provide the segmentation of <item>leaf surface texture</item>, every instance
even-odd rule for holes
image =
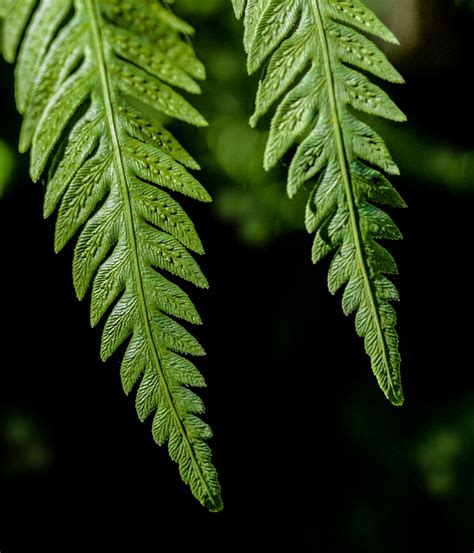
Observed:
[[[314,264],[335,250],[329,270],[328,285],[332,294],[345,286],[342,303],[344,314],[355,312],[356,331],[363,339],[375,376],[388,399],[397,406],[403,403],[395,312],[390,302],[398,300],[397,289],[386,276],[398,272],[391,254],[377,241],[381,239],[401,239],[401,234],[389,216],[374,204],[404,207],[404,202],[382,172],[397,175],[399,171],[380,136],[358,117],[357,112],[401,122],[406,117],[383,90],[369,79],[368,74],[395,83],[404,82],[379,48],[365,35],[370,34],[394,44],[397,39],[360,0],[232,0],[237,17],[243,16],[245,25],[244,44],[248,57],[248,70],[251,74],[264,67],[258,88],[255,112],[250,121],[252,126],[274,106],[276,111],[272,117],[263,166],[268,170],[275,166],[289,150],[293,153],[288,175],[288,193],[291,198],[302,188],[311,189],[306,211],[306,228],[315,235],[312,256]]]
[[[56,211],[55,248],[58,252],[77,234],[73,265],[73,285],[80,300],[91,289],[91,324],[105,321],[101,344],[101,357],[105,360],[122,347],[121,379],[126,394],[137,384],[136,407],[141,421],[153,414],[152,433],[157,444],[167,443],[170,457],[178,463],[181,476],[199,501],[213,511],[221,510],[220,488],[206,440],[212,435],[209,426],[200,419],[205,407],[190,387],[204,387],[205,381],[187,355],[204,355],[204,349],[177,319],[199,324],[201,319],[189,297],[173,280],[179,277],[203,289],[209,285],[190,252],[201,254],[204,249],[191,221],[174,196],[181,194],[204,202],[211,201],[207,191],[187,170],[200,167],[163,125],[170,118],[203,127],[207,122],[176,89],[195,94],[201,91],[197,81],[206,75],[187,38],[194,30],[157,0],[10,0],[3,11],[3,50],[6,60],[16,61],[16,101],[23,118],[19,149],[31,152],[30,174],[35,181],[47,175],[44,215],[49,216]]]

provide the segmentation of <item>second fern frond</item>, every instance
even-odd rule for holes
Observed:
[[[357,333],[364,338],[366,351],[370,357],[373,371],[387,398],[395,405],[403,404],[395,310],[389,303],[398,299],[397,289],[385,275],[397,273],[396,263],[386,249],[378,243],[378,239],[401,239],[401,234],[389,216],[373,203],[404,207],[404,202],[382,173],[398,174],[398,170],[380,136],[355,116],[351,109],[402,122],[406,118],[385,92],[371,82],[360,70],[395,83],[403,82],[401,77],[374,43],[358,31],[371,34],[396,44],[396,38],[360,0],[232,0],[237,17],[244,15],[245,28],[244,45],[248,55],[248,72],[253,73],[266,63],[258,88],[255,112],[251,119],[252,127],[273,105],[277,105],[271,124],[264,160],[265,169],[271,169],[292,147],[296,147],[288,174],[288,193],[291,197],[308,184],[312,187],[306,211],[306,227],[309,232],[316,233],[311,257],[315,264],[332,251],[336,252],[329,269],[328,286],[333,294],[346,284],[343,296],[343,311],[347,314],[354,312]]]

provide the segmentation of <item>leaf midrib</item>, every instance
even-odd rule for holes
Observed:
[[[326,77],[333,127],[344,188],[349,210],[350,226],[355,245],[357,262],[362,274],[365,288],[376,329],[377,339],[382,350],[385,370],[387,379],[395,400],[399,398],[393,384],[390,372],[391,365],[384,336],[378,308],[378,303],[375,297],[363,248],[361,235],[349,170],[349,165],[339,115],[340,110],[337,101],[329,46],[324,28],[323,21],[319,4],[319,0],[309,0],[316,24]]]
[[[107,67],[100,23],[101,17],[97,4],[97,0],[84,0],[90,23],[93,46],[96,52],[104,105],[107,117],[108,127],[113,147],[116,170],[120,184],[121,193],[125,208],[126,229],[131,249],[131,257],[138,296],[138,300],[142,322],[156,369],[164,386],[166,397],[173,420],[182,438],[192,464],[197,475],[212,504],[217,507],[214,494],[210,489],[195,454],[194,449],[176,407],[165,373],[161,364],[150,323],[149,311],[140,266],[133,214],[121,148],[117,128]]]

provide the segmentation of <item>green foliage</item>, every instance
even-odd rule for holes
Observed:
[[[47,175],[44,213],[46,218],[56,211],[55,250],[60,251],[75,234],[79,234],[73,261],[74,286],[79,300],[91,289],[91,325],[105,319],[100,356],[105,360],[126,342],[121,369],[122,386],[127,394],[140,381],[136,397],[136,408],[141,421],[154,413],[152,432],[157,444],[168,443],[169,454],[179,465],[181,476],[201,503],[213,511],[221,510],[220,489],[206,439],[211,437],[211,429],[198,416],[204,412],[203,402],[188,387],[205,385],[202,375],[184,355],[204,355],[202,347],[175,318],[198,324],[202,321],[187,294],[163,275],[164,271],[206,289],[208,283],[188,250],[203,254],[201,242],[190,219],[167,189],[206,202],[211,199],[203,187],[187,170],[200,167],[162,124],[167,116],[198,126],[206,126],[206,120],[175,90],[175,86],[194,94],[201,90],[196,81],[206,76],[187,39],[194,30],[155,0],[11,0],[4,11],[3,50],[6,60],[16,62],[16,101],[23,118],[19,150],[31,150],[30,174],[35,181]]]
[[[8,143],[1,138],[0,139],[0,200],[8,193],[9,185],[10,185],[15,168],[15,152],[10,147]]]
[[[448,427],[438,427],[425,437],[424,441],[418,446],[416,453],[417,462],[424,476],[426,487],[432,495],[441,496],[449,496],[454,490],[456,486],[456,479],[457,465],[465,447],[465,438],[467,433],[463,436],[460,432]]]
[[[398,42],[391,33],[361,1],[320,0],[233,0],[235,14],[245,20],[244,46],[248,56],[248,72],[254,74],[265,62],[265,68],[258,88],[255,112],[250,121],[252,126],[276,104],[276,112],[272,119],[264,157],[264,166],[268,171],[292,148],[297,146],[289,170],[287,190],[290,198],[310,183],[312,187],[306,211],[306,230],[316,233],[312,253],[313,263],[318,262],[333,250],[337,250],[329,269],[328,286],[333,295],[347,282],[343,297],[343,310],[346,315],[356,311],[356,331],[364,340],[374,373],[387,398],[395,405],[403,404],[395,311],[389,302],[399,299],[397,290],[385,275],[398,272],[393,258],[377,239],[401,239],[401,234],[389,216],[372,203],[403,207],[404,202],[382,173],[398,174],[398,170],[381,138],[368,126],[355,116],[353,110],[404,122],[405,116],[382,90],[371,82],[360,70],[395,83],[402,83],[402,78],[378,48],[359,31],[370,33],[391,43]]]

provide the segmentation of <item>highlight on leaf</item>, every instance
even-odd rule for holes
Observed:
[[[402,236],[389,216],[374,204],[404,207],[404,202],[382,172],[394,175],[399,173],[381,137],[355,114],[362,112],[400,122],[406,117],[383,90],[369,79],[366,74],[395,83],[404,81],[383,53],[366,35],[370,34],[392,43],[398,41],[378,18],[359,0],[232,0],[236,17],[244,16],[244,46],[248,56],[248,71],[251,75],[264,65],[257,92],[255,112],[249,121],[253,127],[275,105],[276,111],[272,117],[263,166],[269,171],[289,151],[294,151],[288,174],[288,193],[291,198],[302,188],[311,187],[306,213],[306,229],[315,235],[312,254],[314,264],[336,249],[329,269],[328,284],[330,292],[334,294],[345,285],[342,303],[345,315],[355,312],[356,331],[364,340],[374,373],[384,394],[395,406],[403,403],[395,312],[390,302],[398,300],[398,291],[386,275],[397,273],[395,261],[386,249],[378,243],[379,239],[399,240]]]
[[[79,300],[91,289],[91,325],[105,320],[100,353],[104,361],[123,345],[124,354],[120,371],[123,387],[127,395],[137,384],[136,407],[141,421],[153,414],[152,433],[157,444],[167,443],[170,457],[178,463],[181,476],[201,503],[214,512],[222,508],[218,479],[206,441],[213,433],[201,419],[205,405],[189,387],[204,387],[204,379],[186,355],[204,355],[202,346],[176,319],[196,324],[202,322],[190,298],[173,280],[177,276],[203,289],[209,284],[189,251],[202,255],[203,248],[193,224],[176,199],[178,193],[204,202],[211,201],[207,191],[187,170],[200,167],[162,124],[169,117],[201,127],[207,122],[176,89],[198,94],[205,72],[187,38],[194,30],[157,0],[8,0],[3,7],[3,54],[8,61],[16,63],[16,101],[23,118],[20,142],[21,151],[31,150],[30,170],[33,181],[47,175],[44,213],[46,218],[56,211],[55,250],[59,251],[77,234],[73,265],[73,281]]]

